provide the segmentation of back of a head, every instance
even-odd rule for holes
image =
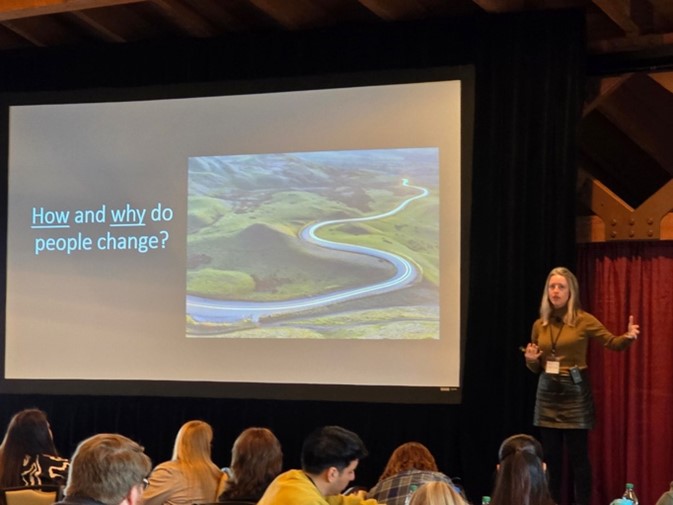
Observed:
[[[140,485],[151,470],[151,462],[149,457],[143,453],[144,449],[135,442],[121,435],[115,434],[98,434],[87,439],[79,444],[73,455],[69,471],[68,483],[64,493],[69,497],[89,498],[107,505],[118,505],[126,497],[133,486]]]
[[[541,446],[537,440],[527,435],[516,435],[505,440],[499,451],[500,462],[497,474],[495,487],[492,493],[492,505],[548,505],[553,503],[549,491],[543,462],[541,458],[542,452]]]
[[[385,479],[401,472],[413,469],[418,470],[438,472],[438,470],[435,459],[428,449],[423,444],[416,442],[408,442],[399,446],[393,451],[379,480]]]
[[[435,481],[422,484],[413,494],[411,500],[410,505],[467,505],[465,501],[459,493],[449,485],[442,481]]]
[[[38,409],[26,409],[14,415],[9,424],[2,444],[4,448],[10,445],[20,446],[24,454],[34,455],[39,454],[46,454],[55,455],[56,450],[54,446],[46,413]]]
[[[509,437],[504,440],[501,445],[498,452],[498,458],[501,463],[504,458],[517,451],[525,451],[530,452],[535,455],[541,460],[544,460],[542,446],[540,442],[532,436],[527,434],[517,434]]]
[[[231,467],[233,472],[233,477],[228,488],[222,496],[226,498],[245,497],[259,497],[267,486],[281,472],[283,455],[280,443],[273,433],[269,429],[253,427],[245,430],[238,436],[232,447]]]
[[[173,453],[173,460],[182,462],[188,465],[197,465],[201,463],[211,461],[211,445],[213,438],[213,432],[211,427],[208,423],[198,420],[191,420],[182,425],[176,437]]]
[[[234,475],[238,476],[252,469],[259,471],[269,472],[275,475],[279,473],[282,467],[282,451],[280,443],[276,437],[269,429],[265,428],[252,427],[247,429],[242,432],[233,444],[231,465]]]
[[[325,426],[314,431],[306,438],[302,446],[301,461],[303,470],[308,473],[317,474],[330,467],[335,467],[341,471],[345,468],[354,460],[363,458],[369,453],[358,435],[344,428],[337,426]]]
[[[34,456],[39,454],[58,455],[52,437],[46,413],[38,409],[25,409],[15,414],[10,421],[1,446],[0,463],[0,486],[7,487],[21,485],[20,469],[23,460],[26,455]]]

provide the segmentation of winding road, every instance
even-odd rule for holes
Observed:
[[[389,252],[363,246],[330,241],[317,236],[316,231],[323,227],[330,225],[377,220],[391,216],[400,212],[412,202],[428,196],[429,192],[426,188],[410,185],[408,179],[403,179],[402,185],[412,188],[419,189],[420,193],[405,200],[395,208],[384,213],[365,217],[330,220],[312,224],[302,229],[298,236],[302,240],[328,249],[368,255],[387,261],[395,267],[396,273],[390,278],[384,281],[366,286],[342,290],[313,296],[281,301],[251,302],[228,300],[217,300],[188,295],[186,299],[186,313],[197,323],[217,323],[258,322],[262,317],[306,311],[314,308],[380,294],[403,288],[414,282],[419,276],[418,268],[404,258]]]

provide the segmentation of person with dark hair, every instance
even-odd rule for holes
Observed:
[[[9,424],[0,448],[0,487],[30,486],[39,485],[63,485],[66,481],[69,464],[68,460],[59,456],[54,443],[51,430],[45,412],[38,409],[27,409],[19,412],[13,416]]]
[[[56,505],[139,505],[142,492],[147,483],[146,477],[151,469],[151,460],[144,452],[143,448],[135,442],[121,435],[115,434],[97,434],[81,442],[73,454],[64,500]]]
[[[629,316],[627,331],[619,336],[613,335],[592,315],[581,309],[578,283],[574,274],[564,267],[556,267],[549,273],[543,290],[539,318],[533,323],[531,341],[525,349],[525,365],[533,372],[539,374],[534,416],[534,425],[540,427],[541,440],[549,467],[549,486],[554,500],[560,501],[562,461],[565,446],[571,466],[577,505],[589,505],[591,496],[591,467],[588,454],[588,431],[594,426],[594,406],[589,380],[586,357],[589,340],[594,339],[610,350],[625,350],[638,338],[639,327],[634,321],[633,316]]]
[[[451,480],[444,474],[439,471],[435,460],[432,454],[423,444],[416,442],[408,442],[399,446],[393,451],[377,484],[368,492],[367,496],[387,505],[404,505],[412,486],[419,487],[426,482],[441,481],[453,487]]]
[[[491,495],[491,505],[554,505],[554,501],[549,492],[546,475],[546,466],[543,460],[542,446],[534,437],[523,434],[508,437],[501,445],[499,451],[499,463],[497,467],[496,483]]]
[[[358,504],[375,505],[376,500],[365,500],[358,495],[340,495],[355,477],[355,470],[360,460],[367,455],[367,451],[361,439],[357,434],[338,426],[326,426],[313,431],[304,441],[301,453],[302,470],[291,470],[281,474],[271,483],[258,503],[260,505],[354,505]]]
[[[507,438],[502,442],[498,452],[498,460],[502,461],[510,455],[518,451],[523,451],[532,453],[542,461],[543,459],[543,449],[541,443],[533,436],[525,434],[516,434]]]
[[[280,443],[273,433],[269,429],[253,427],[244,430],[235,441],[232,448],[231,471],[231,477],[226,481],[224,490],[219,498],[220,501],[233,500],[258,501],[270,483],[281,472],[283,456]]]

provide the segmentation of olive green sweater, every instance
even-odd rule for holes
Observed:
[[[587,367],[586,358],[588,342],[590,338],[597,339],[606,347],[612,350],[623,350],[629,347],[635,340],[624,335],[616,336],[607,330],[599,320],[589,313],[580,310],[574,325],[564,324],[562,320],[564,313],[555,311],[547,325],[543,325],[542,319],[536,320],[532,328],[531,341],[536,344],[543,353],[537,361],[526,361],[527,367],[532,371],[537,373],[544,370],[546,361],[552,356],[552,342],[555,342],[556,357],[560,362],[560,369],[562,374],[567,374],[570,367],[577,366],[582,369]]]

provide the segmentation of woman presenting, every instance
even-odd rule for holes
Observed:
[[[575,486],[575,504],[580,505],[589,505],[591,492],[591,468],[588,455],[588,431],[594,425],[594,408],[586,361],[587,347],[590,338],[598,339],[605,347],[614,350],[625,350],[638,338],[639,328],[630,315],[626,334],[619,336],[612,335],[594,316],[581,310],[578,283],[574,274],[564,267],[557,267],[550,272],[547,278],[540,307],[540,318],[533,324],[531,340],[525,350],[526,365],[533,372],[540,373],[537,390],[533,425],[540,427],[541,440],[549,470],[549,487],[555,502],[560,504],[561,472],[563,448],[567,449]]]

